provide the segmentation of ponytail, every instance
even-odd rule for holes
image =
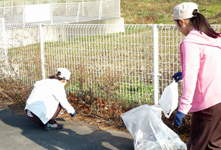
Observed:
[[[58,73],[54,75],[49,76],[49,79],[55,79],[60,80],[64,80],[65,78],[58,77],[62,74],[61,73],[59,70]]]
[[[205,17],[201,14],[196,11],[198,10],[194,10],[193,13],[194,16],[191,18],[190,19],[190,20],[192,23],[195,29],[199,31],[201,33],[203,32],[204,33],[208,36],[212,38],[216,38],[221,37],[220,33],[215,32],[213,28],[210,25]]]

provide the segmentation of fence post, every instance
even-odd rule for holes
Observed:
[[[82,0],[82,16],[84,16],[84,0]]]
[[[76,21],[76,22],[80,21],[78,20],[79,18],[79,14],[81,3],[79,3],[77,14]]]
[[[53,7],[52,5],[54,4],[50,3],[50,14],[51,24],[53,24],[53,9],[52,11]]]
[[[11,1],[11,13],[13,16],[13,1]]]
[[[3,14],[5,14],[5,1],[3,1]]]
[[[101,19],[102,15],[102,0],[100,0],[100,4],[99,13],[99,21]]]
[[[25,18],[25,13],[26,5],[23,5],[23,26],[24,26],[26,21]]]
[[[158,28],[157,24],[154,24],[153,27],[153,42],[154,58],[154,75],[153,73],[154,77],[154,104],[157,105],[158,105],[158,101],[159,95],[158,96],[159,90],[159,60],[158,55],[159,57],[158,52]]]
[[[119,1],[119,9],[118,7],[119,11],[119,17],[121,17],[121,9],[120,0]]]
[[[41,56],[41,60],[42,74],[43,79],[45,79],[45,69],[44,54],[44,39],[43,35],[44,37],[43,29],[43,25],[41,24],[39,24],[39,28],[40,42],[40,46]]]
[[[5,56],[5,65],[9,64],[8,63],[7,50],[6,44],[6,40],[5,27],[5,19],[3,18],[1,18],[2,28],[2,45],[4,50]]]
[[[68,4],[67,0],[66,1],[65,5],[66,9],[65,7],[66,11],[66,15],[67,17],[68,8]]]

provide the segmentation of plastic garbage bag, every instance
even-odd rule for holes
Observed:
[[[169,118],[173,111],[177,108],[178,104],[178,85],[175,81],[175,79],[171,84],[166,87],[163,92],[159,101],[159,103],[166,118]]]
[[[130,132],[134,139],[134,149],[137,150],[186,150],[186,146],[184,142],[182,142],[178,135],[163,123],[162,118],[161,120],[162,114],[162,109],[158,106],[156,106],[142,105],[129,111],[122,114],[121,115],[122,118],[129,132]]]

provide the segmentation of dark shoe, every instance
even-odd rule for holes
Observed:
[[[42,123],[37,124],[42,127],[44,127],[46,125]]]
[[[63,127],[63,125],[57,124],[58,123],[54,124],[50,124],[48,123],[46,124],[44,129],[48,131],[51,130],[55,130],[64,128]]]

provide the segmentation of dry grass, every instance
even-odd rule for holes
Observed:
[[[172,23],[170,21],[173,17],[173,7],[178,4],[182,2],[185,2],[185,0],[133,0],[121,0],[121,15],[124,19],[126,24],[144,24],[159,23],[168,24]],[[219,14],[221,9],[221,1],[217,0],[202,0],[200,1],[196,0],[192,2],[194,2],[198,4],[200,13],[202,13],[208,20],[211,24],[217,23],[221,23],[221,18]],[[217,19],[212,19],[209,17],[214,17]]]
[[[85,65],[76,65],[70,70],[77,70],[72,74],[74,74],[76,81],[71,82],[78,85],[78,90],[68,93],[68,99],[75,108],[79,115],[83,116],[83,120],[88,120],[88,117],[94,123],[96,119],[100,123],[105,122],[106,126],[114,126],[119,129],[126,129],[120,117],[120,114],[142,104],[142,101],[128,103],[122,99],[119,98],[119,84],[122,80],[117,72],[113,73],[111,69],[106,69],[103,76],[95,77],[93,75]],[[121,15],[124,19],[126,24],[138,24],[161,23],[167,23],[172,17],[172,9],[179,1],[166,0],[162,1],[156,0],[150,0],[146,1],[142,0],[138,1],[130,0],[121,0]],[[21,80],[15,77],[8,77],[0,79],[0,99],[2,100],[14,110],[23,110],[26,100],[30,93],[33,87],[28,84],[24,84],[24,80]],[[31,53],[22,60],[12,60],[15,61],[23,61],[26,73],[28,73],[28,78],[36,80],[41,78],[41,72],[39,58],[40,54],[38,53]],[[207,16],[212,23],[220,23],[219,19],[221,15],[219,12],[221,6],[219,1],[212,1],[202,0],[199,4],[201,12]],[[180,134],[184,140],[187,136],[186,133],[189,132],[190,116],[188,116],[180,130]],[[174,130],[178,130],[174,127],[173,116],[168,120],[163,118],[167,125]],[[139,89],[139,87],[126,87],[125,89],[133,92]],[[23,47],[22,51],[30,52],[29,47]],[[18,51],[22,50],[11,49],[14,51],[14,55],[19,55]],[[36,52],[39,50],[39,45],[35,45]],[[37,70],[38,74],[33,76],[31,73],[36,71]],[[168,76],[167,72],[163,72],[163,76]],[[31,67],[30,63],[35,64],[35,68]],[[12,65],[10,65],[12,68],[12,72],[14,73]],[[164,66],[161,68],[165,68],[168,66]],[[73,45],[74,48],[77,45]],[[77,64],[83,64],[82,62]],[[50,61],[46,62],[49,64]],[[103,93],[99,95],[98,93]]]

